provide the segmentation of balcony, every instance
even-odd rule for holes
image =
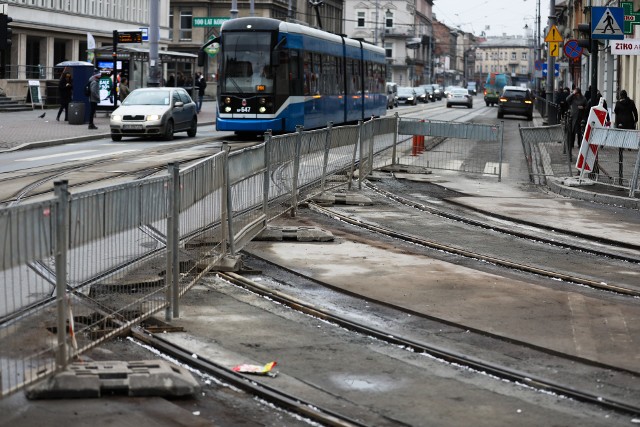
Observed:
[[[400,38],[413,37],[415,33],[415,29],[410,29],[406,27],[400,28],[392,27],[394,28],[386,28],[384,29],[384,33],[385,37],[394,38]]]

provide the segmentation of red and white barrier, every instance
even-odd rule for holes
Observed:
[[[587,121],[576,164],[576,168],[580,170],[581,174],[586,171],[589,172],[593,171],[595,163],[597,157],[598,145],[590,144],[592,133],[594,127],[600,128],[605,127],[607,111],[603,106],[604,98],[601,98],[598,105],[591,108]]]

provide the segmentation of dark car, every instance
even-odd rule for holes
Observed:
[[[398,87],[397,92],[397,98],[398,104],[416,105],[418,101],[418,97],[413,87]]]
[[[474,96],[477,95],[477,87],[475,82],[468,82],[467,85],[467,89],[469,93],[470,94]]]
[[[442,100],[442,99],[444,96],[443,90],[441,86],[438,84],[431,84],[432,87],[434,91],[434,99],[437,100]]]
[[[433,85],[427,84],[426,85],[422,85],[419,87],[421,87],[426,91],[427,95],[428,101],[435,102],[436,100],[435,89],[434,91]]]
[[[524,116],[530,121],[533,119],[533,112],[534,98],[531,92],[528,88],[513,86],[505,86],[501,95],[498,101],[498,109],[497,118],[503,118],[505,114]]]
[[[414,87],[414,91],[416,92],[419,102],[426,103],[430,101],[430,97],[429,94],[426,89],[422,86],[417,86],[419,87]]]

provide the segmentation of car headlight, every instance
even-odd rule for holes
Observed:
[[[112,114],[110,118],[111,118],[112,121],[120,121],[122,120],[122,116],[120,115],[118,115]]]
[[[408,97],[407,100],[409,101],[411,101],[415,98],[411,97]]]
[[[156,121],[160,120],[161,116],[156,114],[152,114],[154,115],[147,115],[146,117],[146,121]]]

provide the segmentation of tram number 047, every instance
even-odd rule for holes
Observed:
[[[251,107],[245,106],[247,107],[242,107],[237,110],[238,113],[249,113],[251,111]]]

